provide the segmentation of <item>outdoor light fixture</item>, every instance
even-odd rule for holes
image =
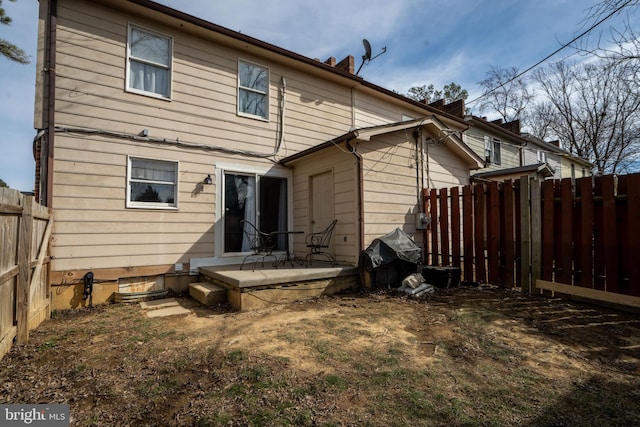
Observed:
[[[212,179],[210,174],[208,174],[207,177],[205,177],[202,183],[207,185],[211,185],[212,183]]]

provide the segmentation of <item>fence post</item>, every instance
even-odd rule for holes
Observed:
[[[506,179],[504,185],[504,264],[503,262],[504,270],[504,286],[510,289],[515,286],[515,280],[514,263],[515,253],[514,249],[515,243],[515,205],[513,185],[511,179]]]
[[[541,184],[538,178],[531,179],[530,196],[530,208],[531,212],[530,216],[531,224],[531,293],[538,293],[536,286],[537,280],[541,278],[542,264],[542,205]]]
[[[530,185],[528,176],[522,176],[520,179],[520,204],[521,210],[520,214],[521,222],[521,246],[520,250],[521,256],[520,260],[521,266],[521,287],[524,292],[531,292],[530,281],[530,262],[531,240],[531,222],[530,199]]]
[[[20,221],[20,227],[18,245],[18,261],[19,271],[17,279],[16,302],[17,336],[17,342],[19,345],[24,344],[28,341],[29,335],[30,281],[31,248],[33,224],[33,216],[34,196],[23,197],[23,206],[22,215]]]
[[[627,209],[628,213],[627,218],[629,226],[628,228],[627,243],[628,253],[633,254],[640,254],[640,239],[637,238],[640,236],[640,222],[631,218],[640,218],[640,174],[629,175],[627,195]],[[635,258],[629,264],[629,287],[631,295],[640,296],[640,265]]]

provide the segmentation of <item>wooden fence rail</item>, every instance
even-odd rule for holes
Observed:
[[[48,251],[53,221],[50,209],[36,204],[33,196],[26,196],[15,190],[6,188],[0,188],[0,359],[8,352],[15,340],[19,344],[27,343],[29,336],[29,332],[50,316],[50,290],[48,286],[48,269],[43,267],[49,263]]]
[[[423,190],[424,210],[431,215],[431,225],[425,235],[427,264],[461,267],[465,282],[489,283],[508,288],[519,287],[532,293],[544,289],[593,298],[599,296],[606,300],[634,302],[640,295],[640,264],[636,259],[640,254],[640,174],[620,176],[611,175],[581,178],[574,181],[570,179],[540,181],[526,177],[513,181],[478,183],[461,188]],[[628,298],[611,297],[612,294],[628,296]]]

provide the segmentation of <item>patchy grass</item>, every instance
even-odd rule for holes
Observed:
[[[148,425],[205,426],[379,426],[640,425],[640,316],[555,299],[535,298],[498,290],[459,289],[439,292],[428,300],[413,300],[386,293],[343,295],[245,313],[230,313],[227,309],[211,310],[196,306],[192,300],[180,299],[182,304],[192,308],[193,315],[170,318],[147,318],[137,305],[120,304],[76,311],[61,311],[34,332],[28,345],[13,348],[0,363],[0,403],[69,403],[74,426]]]

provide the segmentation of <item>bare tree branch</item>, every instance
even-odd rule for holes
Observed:
[[[492,66],[489,71],[485,74],[485,78],[478,83],[483,89],[482,102],[478,105],[481,112],[494,112],[500,115],[505,122],[509,122],[517,119],[524,120],[527,109],[534,96],[534,92],[529,87],[524,77],[518,77],[519,71],[515,66],[507,69]]]
[[[544,125],[547,137],[551,136],[560,139],[570,152],[593,162],[597,173],[619,173],[640,168],[633,160],[637,161],[640,150],[640,85],[637,79],[633,78],[634,68],[628,64],[609,60],[593,64],[569,65],[564,62],[555,63],[537,71],[533,76],[547,100],[538,110],[540,126]]]

